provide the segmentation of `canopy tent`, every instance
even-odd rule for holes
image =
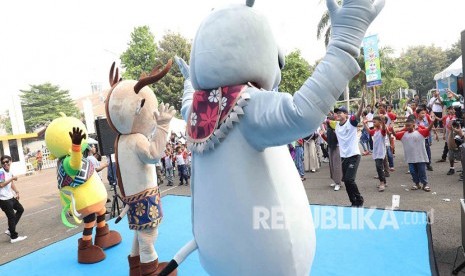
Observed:
[[[176,134],[177,136],[181,136],[185,135],[186,129],[186,123],[184,120],[173,117],[171,121],[170,122],[168,134],[169,136],[171,132],[177,133]]]
[[[433,77],[436,82],[436,86],[438,90],[439,90],[441,94],[445,92],[445,89],[449,89],[455,92],[462,93],[463,89],[463,75],[462,60],[462,56],[461,56],[451,64],[445,69],[439,73],[438,73]]]

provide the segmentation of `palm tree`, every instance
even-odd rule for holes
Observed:
[[[326,10],[323,14],[318,24],[317,29],[317,39],[321,39],[323,32],[324,34],[324,41],[326,47],[329,43],[330,38],[331,34],[331,28],[329,12]],[[337,0],[337,4],[341,5],[342,1],[343,0]],[[320,0],[320,5],[321,3],[324,0]]]

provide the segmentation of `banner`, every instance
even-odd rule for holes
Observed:
[[[377,86],[382,84],[381,75],[380,62],[378,46],[378,39],[377,35],[373,35],[364,38],[363,43],[364,58],[365,64],[366,79],[367,83],[367,87]]]

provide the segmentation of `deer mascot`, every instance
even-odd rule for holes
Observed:
[[[154,83],[167,74],[171,67],[171,59],[162,71],[156,67],[149,76],[143,76],[139,81],[131,80],[121,80],[118,75],[118,68],[114,74],[114,63],[110,71],[110,82],[111,88],[106,101],[106,112],[108,123],[118,134],[115,144],[115,151],[118,185],[123,197],[126,206],[122,213],[127,212],[130,229],[135,231],[132,249],[128,258],[130,269],[130,275],[154,275],[163,268],[165,264],[159,264],[157,255],[154,246],[158,233],[158,226],[163,216],[162,212],[160,196],[154,164],[160,159],[166,145],[169,124],[176,111],[167,104],[158,104],[155,94],[147,85]],[[177,275],[174,271],[172,275]]]

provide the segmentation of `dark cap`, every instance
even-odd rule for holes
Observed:
[[[415,115],[411,114],[413,115],[409,115],[406,120],[406,123],[414,123],[416,119]]]
[[[348,112],[347,108],[344,106],[340,106],[342,107],[338,107],[334,109],[334,113],[342,112],[347,114]]]

